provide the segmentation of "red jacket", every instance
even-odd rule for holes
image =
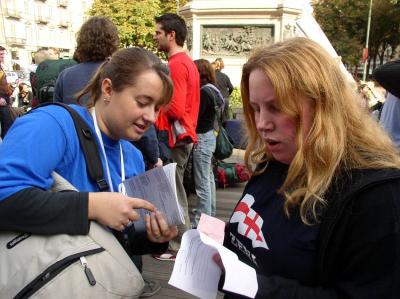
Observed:
[[[166,130],[169,134],[169,144],[171,148],[183,140],[190,139],[193,143],[197,143],[196,127],[199,109],[200,99],[199,73],[196,66],[188,55],[184,52],[180,52],[170,57],[168,64],[170,70],[170,74],[174,87],[174,92],[171,102],[161,110],[156,123],[158,130]],[[181,125],[180,132],[174,132],[174,122]]]

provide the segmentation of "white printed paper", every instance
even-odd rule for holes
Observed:
[[[180,249],[177,256],[172,274],[169,283],[174,286],[200,298],[208,299],[212,299],[216,298],[218,290],[218,285],[221,274],[221,270],[217,264],[213,261],[213,257],[217,252],[220,256],[225,270],[225,281],[222,289],[249,297],[254,298],[257,292],[258,288],[256,273],[254,269],[240,261],[236,254],[206,235],[196,230],[189,230],[183,235]]]
[[[123,182],[127,196],[144,199],[155,205],[157,209],[164,214],[169,225],[180,225],[185,223],[183,213],[177,198],[175,177],[176,163],[171,163],[162,167],[156,167],[142,174],[133,177]],[[148,211],[144,209],[139,209],[137,210],[140,215],[140,219],[134,222],[136,231],[146,231],[144,217]]]

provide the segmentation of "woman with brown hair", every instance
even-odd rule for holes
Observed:
[[[258,291],[255,298],[400,298],[400,260],[400,159],[391,140],[359,104],[358,98],[332,57],[318,44],[306,38],[295,38],[254,51],[243,68],[241,88],[245,118],[248,131],[248,144],[245,154],[245,161],[248,167],[254,164],[254,174],[248,184],[226,227],[224,245],[238,254],[240,260],[253,267],[257,275]],[[235,294],[227,294],[225,298],[240,298]]]
[[[88,233],[90,221],[96,221],[116,231],[130,230],[133,226],[127,227],[130,222],[137,220],[139,216],[135,209],[144,208],[152,212],[146,216],[147,232],[141,235],[137,232],[135,239],[128,239],[132,254],[138,254],[162,252],[168,248],[168,241],[177,235],[177,228],[168,226],[164,217],[152,204],[142,199],[128,197],[118,192],[119,186],[124,179],[144,172],[144,164],[142,155],[129,141],[138,140],[155,121],[161,107],[169,102],[172,96],[172,83],[166,72],[165,67],[157,57],[149,51],[139,48],[127,48],[117,52],[102,64],[89,83],[78,97],[88,94],[90,101],[87,107],[69,105],[80,115],[90,128],[92,136],[96,139],[109,192],[100,192],[99,186],[89,178],[86,168],[86,161],[77,136],[73,120],[70,115],[64,108],[54,105],[38,108],[16,121],[0,147],[0,231],[17,231],[51,235],[58,234],[84,235]],[[80,192],[48,192],[54,181],[51,174],[54,170],[77,188]],[[40,150],[40,154],[32,154],[32,144]]]
[[[17,95],[18,103],[18,107],[22,107],[25,109],[26,109],[31,106],[32,101],[32,97],[33,97],[32,93],[29,89],[28,85],[24,83],[20,83],[18,86],[19,91]]]
[[[223,98],[216,86],[215,73],[209,61],[204,59],[199,59],[194,61],[199,72],[200,82],[200,104],[196,130],[198,142],[193,149],[193,172],[197,202],[194,219],[192,222],[192,227],[197,227],[200,217],[202,213],[213,216],[216,216],[216,194],[212,163],[212,159],[216,146],[215,124],[217,117],[221,117],[221,107],[223,103]]]
[[[84,87],[101,64],[118,49],[119,43],[118,31],[116,27],[109,18],[102,16],[94,16],[87,20],[82,26],[77,36],[77,46],[73,58],[79,63],[64,70],[59,74],[56,84],[53,98],[55,102],[60,102],[68,104],[73,103],[77,103],[76,98],[76,94]],[[81,103],[84,104],[89,100],[87,96],[81,97]]]

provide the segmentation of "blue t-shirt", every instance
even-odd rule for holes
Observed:
[[[96,183],[92,182],[87,172],[85,158],[80,146],[73,121],[68,111],[61,107],[50,105],[33,111],[17,119],[0,146],[0,201],[21,190],[30,187],[35,187],[45,190],[49,189],[53,183],[51,172],[56,171],[80,191],[92,192],[99,191]],[[114,191],[118,191],[118,186],[121,182],[120,141],[123,150],[125,175],[128,178],[144,172],[144,164],[142,154],[130,142],[123,140],[118,141],[112,140],[103,134],[102,136],[108,161]],[[93,136],[96,136],[92,117],[86,108],[75,105],[71,105],[88,124],[92,130]],[[105,179],[107,177],[104,158],[99,146],[99,151],[103,166]]]
[[[285,199],[276,191],[282,186],[287,174],[288,166],[272,160],[263,175],[253,176],[246,186],[241,199],[237,205],[226,227],[225,232],[224,246],[237,253],[240,260],[256,269],[257,275],[266,276],[279,276],[290,279],[294,279],[303,283],[311,285],[315,282],[317,253],[316,244],[320,225],[308,226],[302,223],[298,211],[292,211],[289,218],[285,215],[283,205]]]

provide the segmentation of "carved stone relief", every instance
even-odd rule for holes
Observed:
[[[192,47],[192,38],[193,40],[192,36],[193,36],[192,24],[187,24],[187,32],[186,45],[188,50],[191,51]]]
[[[202,26],[201,43],[202,47],[201,52],[202,55],[213,56],[243,56],[253,49],[259,46],[272,44],[274,40],[274,25],[246,25],[242,26],[234,25],[230,26],[208,25]]]
[[[283,40],[287,40],[288,39],[296,36],[296,26],[292,24],[288,23],[284,26],[283,35]]]

